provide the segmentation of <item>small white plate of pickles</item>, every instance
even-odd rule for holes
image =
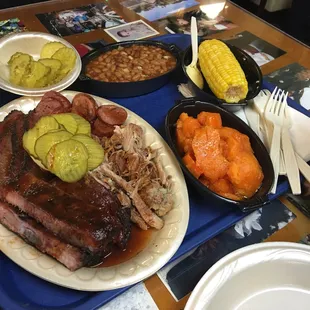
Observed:
[[[53,90],[60,91],[70,86],[78,77],[81,71],[81,60],[79,54],[73,46],[65,40],[56,36],[50,34],[37,32],[25,32],[6,36],[0,40],[0,88],[12,93],[29,96],[41,96],[48,91]]]

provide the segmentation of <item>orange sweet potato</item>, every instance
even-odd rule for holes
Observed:
[[[220,194],[227,193],[233,193],[233,189],[232,185],[230,181],[224,178],[221,178],[213,183],[209,186],[211,190],[215,192]]]
[[[184,134],[183,133],[183,127],[182,129],[183,124],[182,120],[180,118],[177,120],[176,133],[176,138],[177,146],[180,152],[182,153],[184,152],[185,138]]]
[[[183,120],[183,132],[185,137],[189,138],[193,138],[197,129],[201,128],[201,126],[197,119],[194,118],[190,116]]]
[[[183,112],[182,112],[179,117],[180,120],[183,121],[187,118],[189,117],[187,113]]]
[[[240,200],[243,198],[238,196],[234,193],[234,189],[230,181],[226,178],[223,178],[218,180],[213,183],[208,185],[209,188],[214,192],[224,197],[229,198],[235,200]]]
[[[230,199],[238,201],[242,200],[244,197],[236,195],[237,194],[229,193],[224,193],[226,194],[222,194],[220,195]]]
[[[190,154],[191,153],[187,153],[183,158],[183,161],[185,165],[194,176],[198,179],[203,172],[196,164],[194,160]]]
[[[225,157],[230,161],[231,161],[235,158],[234,157],[243,152],[253,153],[248,136],[247,136],[232,128],[228,127],[222,127],[219,131],[221,139],[227,143],[227,148],[225,153]]]
[[[249,197],[253,196],[260,186],[263,179],[263,175],[262,170],[256,158],[252,153],[243,152],[238,154],[230,164],[227,174],[230,180],[234,187],[235,192],[238,196]]]
[[[209,126],[215,128],[221,128],[222,126],[222,122],[220,114],[218,113],[205,112],[204,111],[200,113],[199,113],[197,117],[197,118],[199,122],[202,126]]]
[[[193,152],[192,151],[192,140],[194,136],[195,132],[195,130],[201,127],[201,126],[197,120],[186,113],[181,113],[181,114],[177,122],[176,135],[178,148],[181,153]]]
[[[221,116],[217,113],[201,112],[196,119],[185,113],[181,114],[177,122],[176,136],[179,149],[184,154],[183,161],[192,174],[213,191],[222,196],[235,200],[241,200],[254,194],[260,186],[264,176],[261,168],[253,153],[249,139],[247,136],[232,128],[222,126]]]
[[[194,138],[192,142],[192,147],[195,155],[197,168],[198,167],[203,170],[204,176],[212,182],[213,182],[223,177],[226,173],[228,169],[229,164],[222,154],[220,144],[220,136],[217,130],[211,127],[207,126],[196,130]]]
[[[220,142],[220,146],[222,155],[226,158],[227,158],[228,148],[228,146],[227,142],[221,139]]]
[[[177,146],[180,153],[185,153],[193,150],[191,146],[192,142],[192,138],[193,137],[189,138],[184,134],[184,128],[183,130],[184,122],[185,120],[189,118],[190,117],[186,114],[188,113],[181,113],[181,114],[178,120],[177,119],[176,130],[176,136]]]
[[[208,187],[210,186],[210,182],[209,179],[208,179],[202,174],[200,178],[199,177],[199,181],[203,184]]]

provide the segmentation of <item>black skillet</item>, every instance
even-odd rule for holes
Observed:
[[[181,50],[174,44],[166,44],[158,41],[148,40],[141,40],[137,41],[133,40],[134,41],[128,41],[110,44],[90,52],[82,57],[82,70],[79,79],[79,85],[83,90],[93,94],[105,97],[123,98],[143,95],[154,91],[160,88],[167,83],[180,66],[181,62],[180,57]],[[85,74],[85,70],[88,63],[95,58],[104,53],[122,46],[123,47],[128,47],[132,45],[149,45],[159,47],[171,53],[175,57],[177,62],[175,68],[160,76],[148,80],[133,82],[108,82],[98,81],[90,78]]]

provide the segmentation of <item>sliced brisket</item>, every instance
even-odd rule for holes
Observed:
[[[67,242],[78,247],[87,248],[91,251],[100,251],[110,243],[118,239],[119,235],[123,233],[123,226],[117,215],[117,210],[121,208],[118,202],[111,193],[107,192],[104,199],[100,205],[93,205],[88,203],[81,199],[77,198],[78,194],[71,195],[66,193],[57,187],[37,177],[30,171],[19,177],[18,181],[5,186],[2,191],[4,194],[4,199],[13,205],[17,206],[24,212],[35,219],[52,232],[60,237]]]
[[[81,199],[86,203],[96,207],[94,208],[102,208],[102,206],[107,206],[103,208],[109,209],[110,213],[117,217],[123,228],[120,233],[115,235],[113,242],[122,248],[125,248],[129,239],[131,230],[131,222],[127,220],[130,216],[130,209],[128,208],[119,207],[120,205],[118,198],[114,195],[108,190],[91,177],[87,176],[78,182],[74,183],[66,183],[57,178],[53,180],[52,185],[60,189],[66,193],[74,196],[79,199]]]
[[[59,239],[48,231],[40,224],[13,206],[0,201],[0,223],[18,235],[28,243],[32,245],[42,252],[51,256],[67,267],[69,270],[73,271],[85,266],[92,266],[101,262],[104,254],[100,256],[89,253],[64,242]]]

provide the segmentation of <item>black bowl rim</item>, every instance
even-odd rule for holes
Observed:
[[[159,41],[153,40],[132,40],[128,41],[125,41],[112,43],[96,49],[92,50],[86,54],[81,58],[82,63],[82,67],[81,72],[79,78],[83,81],[93,81],[100,84],[105,85],[121,85],[121,86],[133,84],[137,85],[142,83],[166,76],[172,73],[177,70],[182,63],[180,53],[181,55],[181,49],[177,45],[172,43],[170,44]],[[130,46],[133,45],[147,45],[158,46],[171,53],[176,59],[176,66],[169,71],[159,76],[154,77],[150,79],[140,81],[130,82],[106,82],[93,79],[86,76],[85,71],[86,67],[90,60],[97,57],[107,51],[118,48],[120,46]]]
[[[268,152],[264,144],[252,129],[243,121],[233,113],[223,108],[216,104],[209,102],[204,101],[197,98],[188,98],[190,99],[180,100],[176,102],[176,103],[168,112],[165,119],[165,127],[166,135],[168,142],[180,165],[182,169],[194,184],[204,192],[210,195],[214,196],[219,199],[233,204],[238,206],[242,212],[246,212],[251,211],[270,203],[268,196],[267,196],[271,189],[273,184],[274,174],[273,166]],[[270,182],[268,191],[265,196],[257,197],[239,201],[227,198],[216,193],[211,190],[207,187],[202,184],[198,179],[196,179],[183,163],[182,159],[178,151],[170,133],[170,127],[176,125],[169,122],[171,113],[176,109],[182,106],[192,105],[196,103],[206,104],[206,108],[211,105],[217,109],[219,113],[225,113],[229,115],[232,119],[234,121],[243,123],[247,128],[251,134],[256,143],[261,147],[268,156],[268,164],[273,176],[272,181]]]
[[[260,68],[253,58],[241,49],[238,47],[230,44],[224,41],[225,40],[217,39],[219,40],[226,44],[231,50],[231,46],[232,47],[237,50],[248,59],[255,66],[257,71],[259,74],[259,80],[260,86],[258,89],[250,98],[244,99],[240,102],[236,103],[228,103],[222,99],[217,98],[213,93],[211,90],[211,93],[207,93],[203,90],[200,90],[204,93],[212,98],[216,99],[217,104],[219,104],[223,106],[245,106],[247,105],[249,100],[251,100],[257,96],[261,89],[262,88],[263,78],[262,72]],[[194,85],[194,83],[188,75],[186,71],[186,66],[184,62],[185,57],[188,52],[191,48],[191,43],[184,51],[182,54],[181,64],[183,71],[183,72],[188,80],[190,80]],[[207,40],[212,40],[212,38],[208,39],[200,40],[199,45],[204,41]]]

